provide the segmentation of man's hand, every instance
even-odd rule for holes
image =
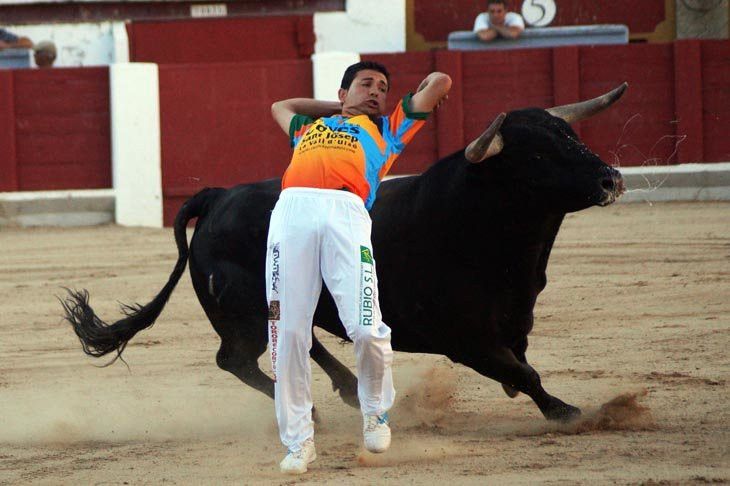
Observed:
[[[503,25],[493,25],[492,27],[496,32],[498,34],[502,37],[509,39],[514,39],[518,38],[523,30],[519,27],[514,26],[510,27]]]
[[[477,32],[477,37],[478,35],[479,39],[485,42],[489,42],[495,39],[498,35],[497,31],[496,30],[492,28],[487,28],[489,29],[484,29]]]

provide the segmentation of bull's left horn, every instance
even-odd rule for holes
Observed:
[[[572,104],[555,107],[547,109],[547,112],[556,117],[561,118],[565,121],[570,124],[586,119],[608,108],[620,98],[628,87],[628,83],[624,82],[620,86],[609,92],[593,99]]]
[[[488,158],[500,153],[503,147],[503,140],[499,130],[503,122],[506,117],[506,113],[500,113],[487,129],[476,139],[469,144],[465,150],[465,156],[468,161],[472,163],[479,163]]]

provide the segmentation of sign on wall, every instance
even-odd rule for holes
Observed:
[[[555,18],[557,11],[555,0],[525,0],[522,5],[521,13],[526,23],[531,26],[540,27],[544,27],[550,25]]]

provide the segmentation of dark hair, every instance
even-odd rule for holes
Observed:
[[[507,1],[505,0],[487,0],[487,7],[492,4],[502,4],[506,9],[507,7]]]
[[[386,78],[389,88],[390,82],[389,73],[384,65],[374,61],[361,61],[348,67],[343,76],[341,83],[341,88],[346,90],[349,89],[358,72],[364,70],[373,70],[382,73]]]

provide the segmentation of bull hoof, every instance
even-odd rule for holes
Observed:
[[[551,406],[550,409],[544,412],[544,416],[549,420],[568,422],[578,418],[581,414],[581,410],[578,408],[556,399],[556,403]]]
[[[520,392],[514,388],[508,385],[502,383],[502,387],[504,391],[509,398],[514,398],[519,395]]]

